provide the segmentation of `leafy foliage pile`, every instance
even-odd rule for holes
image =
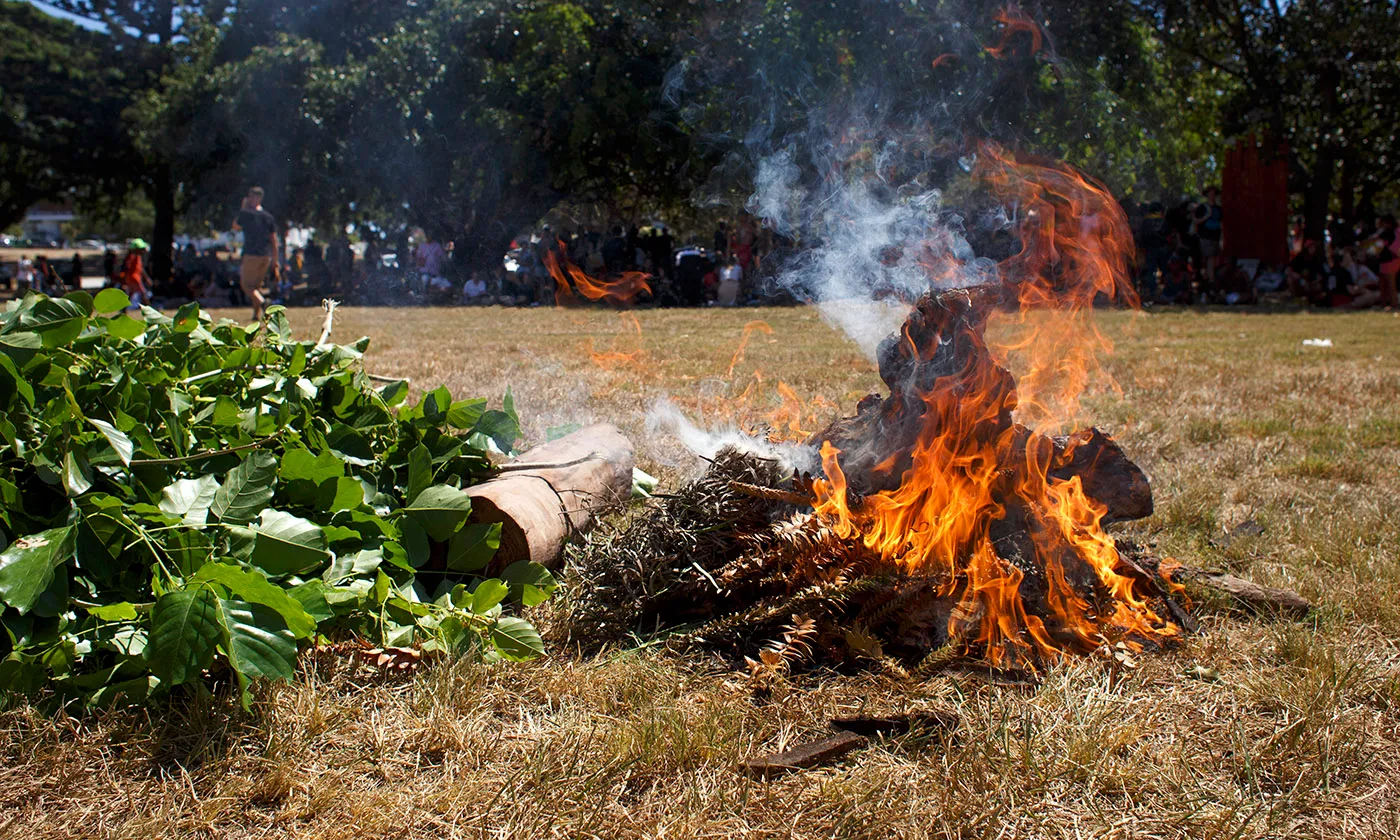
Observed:
[[[519,563],[485,577],[499,543],[500,525],[469,524],[470,497],[461,489],[492,473],[491,453],[509,452],[521,430],[508,395],[501,410],[487,410],[485,399],[454,401],[444,388],[408,405],[406,382],[374,388],[361,367],[367,338],[347,347],[294,340],[280,307],[258,328],[212,321],[192,303],[170,317],[146,307],[138,320],[123,313],[130,301],[117,289],[91,296],[79,291],[57,300],[32,293],[0,313],[0,691],[31,693],[50,688],[57,697],[102,705],[142,701],[182,686],[236,685],[246,705],[250,680],[292,678],[299,645],[350,636],[379,643],[519,661],[542,653],[540,636],[525,619],[504,613],[503,606],[542,603],[556,587],[547,569]]]

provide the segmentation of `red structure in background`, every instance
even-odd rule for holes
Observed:
[[[1289,260],[1288,241],[1289,196],[1288,190],[1287,143],[1278,143],[1271,152],[1265,151],[1264,144],[1252,135],[1240,139],[1226,152],[1222,183],[1222,208],[1224,215],[1224,235],[1222,248],[1226,258],[1259,259],[1265,264],[1279,265]]]

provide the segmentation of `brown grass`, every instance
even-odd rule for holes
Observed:
[[[1104,319],[1119,348],[1109,367],[1122,389],[1093,397],[1088,414],[1117,437],[1153,478],[1159,513],[1130,530],[1163,554],[1297,589],[1320,606],[1305,624],[1273,623],[1231,615],[1208,601],[1200,605],[1206,631],[1175,652],[1143,656],[1134,671],[1083,660],[1055,668],[1037,690],[994,688],[942,677],[917,685],[876,674],[802,676],[757,699],[738,675],[708,661],[680,660],[644,648],[583,660],[562,651],[528,666],[445,665],[396,681],[341,659],[308,659],[297,683],[267,690],[251,718],[217,704],[66,719],[23,708],[0,714],[0,837],[978,837],[1365,838],[1400,836],[1400,391],[1395,316],[1166,312]],[[704,420],[756,422],[780,403],[771,385],[784,380],[804,401],[819,397],[844,407],[877,381],[868,363],[809,310],[640,312],[646,358],[639,369],[598,370],[581,346],[605,350],[621,324],[607,312],[484,310],[341,310],[336,336],[371,335],[370,369],[497,400],[511,386],[532,438],[559,423],[614,419],[638,439],[643,465],[676,482],[695,466],[673,443],[646,436],[641,415],[664,394]],[[951,740],[912,736],[880,742],[836,767],[763,782],[735,773],[738,760],[823,732],[825,719],[844,712],[901,710],[928,705],[957,709],[964,724]],[[757,333],[732,381],[725,375],[744,323],[759,316],[772,325],[773,336]],[[1227,529],[1249,518],[1265,526],[1263,535],[1226,540]],[[319,314],[303,310],[294,320],[311,335]],[[1333,350],[1303,348],[1308,337],[1333,337]],[[764,384],[737,404],[757,368]]]

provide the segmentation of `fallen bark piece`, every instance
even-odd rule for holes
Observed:
[[[1186,576],[1203,585],[1228,595],[1243,607],[1257,613],[1282,615],[1296,619],[1305,618],[1312,608],[1308,601],[1293,591],[1263,586],[1228,573],[1218,573],[1182,569]]]
[[[829,722],[836,729],[867,737],[885,736],[906,734],[916,730],[935,730],[950,731],[957,727],[960,719],[956,713],[932,710],[925,710],[890,716],[874,717],[852,717],[834,718]]]
[[[832,763],[850,752],[868,746],[868,738],[851,732],[842,732],[817,741],[795,747],[786,751],[743,762],[740,768],[750,774],[766,778],[801,769],[807,769]]]
[[[464,491],[472,498],[472,523],[502,523],[501,543],[491,568],[496,571],[522,559],[557,569],[566,541],[593,526],[594,512],[626,501],[631,492],[635,454],[631,442],[614,426],[597,423],[530,450],[500,468],[501,474]]]

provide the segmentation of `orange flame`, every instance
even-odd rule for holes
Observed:
[[[762,320],[749,321],[744,327],[740,342],[732,358],[725,377],[732,379],[735,368],[743,359],[748,345],[754,332],[761,331],[768,335],[772,335],[773,331],[771,326]]]
[[[568,258],[566,244],[560,239],[556,249],[547,250],[544,258],[546,266],[556,283],[556,304],[561,306],[578,305],[580,296],[591,302],[603,302],[616,305],[627,304],[643,293],[651,294],[650,275],[643,272],[627,271],[602,280],[590,276]]]
[[[787,383],[779,381],[777,390],[782,400],[781,404],[768,418],[769,425],[773,431],[770,437],[776,439],[802,440],[811,436],[813,431],[801,429],[804,403]]]
[[[986,323],[956,336],[975,345],[961,370],[947,372],[916,398],[924,402],[921,426],[899,486],[852,502],[838,452],[828,441],[820,451],[826,479],[814,482],[817,512],[842,538],[857,539],[893,565],[942,577],[943,594],[958,601],[946,627],[951,641],[982,648],[990,662],[1034,666],[1073,651],[1086,652],[1110,641],[1157,640],[1180,633],[1133,590],[1132,580],[1118,573],[1118,553],[1102,522],[1106,509],[1086,496],[1079,478],[1063,480],[1050,476],[1055,449],[1050,434],[1077,416],[1083,391],[1100,368],[1097,358],[1112,345],[1093,325],[1093,306],[1101,299],[1137,304],[1128,281],[1128,258],[1134,243],[1125,215],[1103,186],[1065,165],[1027,162],[990,145],[982,147],[977,174],[1019,211],[1020,252],[1000,264],[1004,297],[1018,304],[1013,314],[988,314]],[[1027,580],[1028,568],[1044,570],[1043,579]],[[929,352],[915,346],[907,326],[903,335],[915,352]],[[1019,387],[1011,383],[1003,367],[1018,373]],[[1023,428],[1005,421],[1012,410]],[[929,266],[932,281],[945,267]],[[893,456],[881,467],[893,470]]]
[[[601,369],[610,371],[622,368],[629,368],[640,371],[644,369],[642,364],[646,357],[646,353],[642,345],[642,328],[635,314],[628,312],[618,313],[621,322],[620,331],[612,340],[609,351],[595,351],[594,341],[591,337],[586,341],[585,349],[594,364]],[[625,345],[631,345],[631,349],[626,349]]]
[[[1041,27],[1018,7],[1013,4],[1005,7],[994,15],[994,19],[1003,26],[997,46],[985,48],[985,52],[999,59],[1004,58],[1010,49],[1014,38],[1020,34],[1029,34],[1031,38],[1031,55],[1040,54],[1044,49],[1045,36]]]

